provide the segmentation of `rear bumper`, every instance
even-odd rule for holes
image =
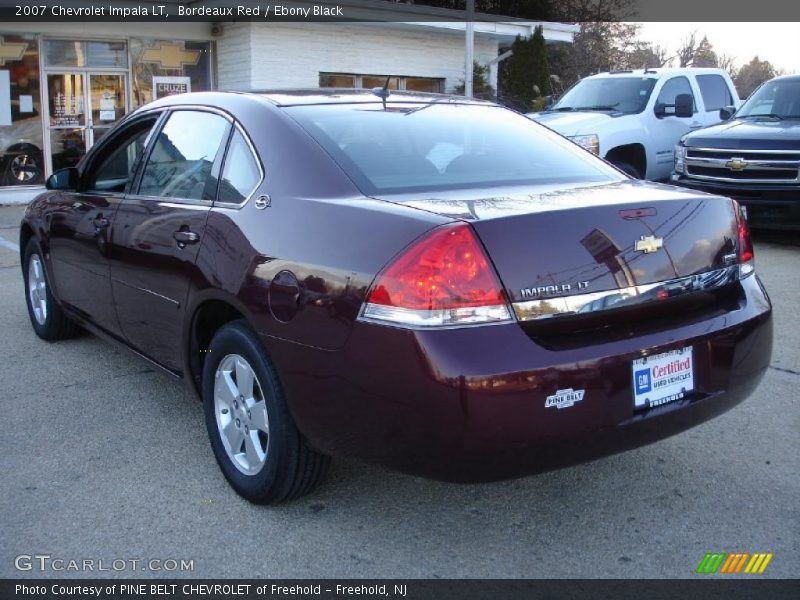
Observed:
[[[783,229],[800,229],[800,185],[775,185],[715,182],[695,179],[673,173],[670,180],[672,184],[714,194],[733,198],[747,207],[749,223],[754,226],[763,225]]]
[[[754,390],[769,364],[772,345],[771,305],[756,276],[743,280],[737,309],[664,331],[645,332],[627,339],[551,351],[534,342],[518,324],[433,331],[410,331],[357,322],[344,351],[331,353],[265,339],[280,373],[297,424],[312,445],[326,453],[359,457],[432,478],[465,482],[512,478],[580,462],[650,443],[690,428],[735,406]],[[654,354],[689,345],[694,348],[696,393],[685,399],[642,412],[633,412],[631,361],[645,353]],[[583,399],[568,408],[545,407],[546,397],[567,388],[586,390]]]

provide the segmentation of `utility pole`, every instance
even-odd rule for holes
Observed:
[[[475,0],[467,0],[466,11],[466,31],[465,42],[466,46],[465,51],[465,79],[464,93],[467,98],[473,98],[473,79],[474,47],[474,20]]]

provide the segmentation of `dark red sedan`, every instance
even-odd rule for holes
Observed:
[[[771,358],[771,303],[755,272],[748,226],[734,200],[631,179],[593,155],[523,116],[493,104],[446,96],[375,91],[318,90],[249,94],[204,93],[165,98],[137,110],[98,142],[77,167],[56,172],[25,214],[20,237],[27,303],[33,328],[43,340],[63,339],[84,328],[122,344],[172,375],[185,379],[203,399],[209,437],[220,467],[236,491],[253,502],[274,503],[310,492],[322,477],[331,455],[362,457],[414,473],[454,481],[490,480],[520,476],[632,448],[680,432],[730,409],[755,389]]]

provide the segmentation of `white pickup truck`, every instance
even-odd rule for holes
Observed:
[[[722,68],[663,68],[631,71],[614,71],[590,76],[578,81],[548,110],[527,115],[607,160],[633,177],[654,180],[666,180],[672,171],[674,148],[682,136],[690,131],[720,122],[720,108],[737,107],[742,104],[730,77]]]

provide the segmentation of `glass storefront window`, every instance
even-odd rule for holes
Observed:
[[[167,93],[186,91],[194,92],[211,90],[211,42],[201,42],[135,39],[130,39],[130,46],[132,69],[133,108],[141,106]],[[160,87],[159,92],[155,92],[155,88],[158,84],[158,78],[169,78],[170,84]]]
[[[0,186],[41,184],[44,180],[44,165],[42,124],[40,96],[40,75],[38,46],[35,36],[5,35],[0,33]]]
[[[371,89],[377,87],[383,87],[386,83],[388,75],[368,75],[333,73],[319,73],[319,88],[356,88]],[[444,79],[436,78],[390,76],[389,81],[389,90],[402,90],[441,93],[444,88]]]
[[[124,68],[128,67],[127,45],[125,41],[81,41],[52,39],[43,41],[46,67],[81,67],[104,68]]]

